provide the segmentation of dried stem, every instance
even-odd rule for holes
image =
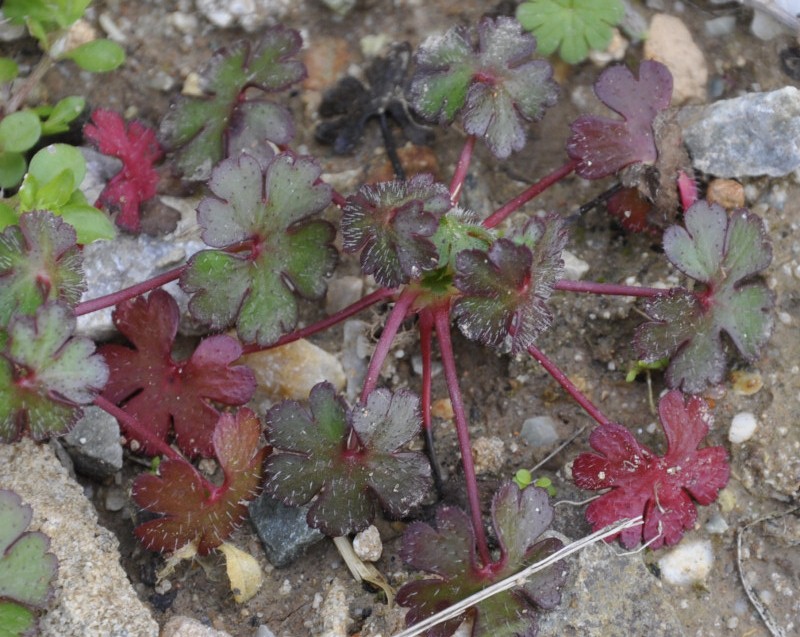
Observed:
[[[473,135],[468,136],[457,163],[455,171],[452,178],[449,190],[450,192],[450,198],[453,205],[457,204],[461,195],[464,181],[468,171],[477,137]]]
[[[569,379],[563,371],[559,369],[556,365],[537,348],[533,345],[528,348],[529,354],[542,365],[545,369],[585,411],[601,425],[608,425],[613,422],[603,414]]]
[[[455,361],[450,334],[449,308],[445,307],[435,309],[434,316],[437,336],[439,343],[446,381],[453,409],[460,450],[464,472],[471,519],[479,556],[483,567],[487,567],[491,563],[491,559],[482,520],[479,493],[474,465],[466,415],[459,386]]]
[[[671,289],[599,283],[587,281],[578,281],[562,279],[554,284],[554,289],[564,291],[605,295],[612,295],[642,297],[650,298],[668,294]]]
[[[77,304],[74,310],[75,316],[79,316],[97,311],[109,307],[114,306],[122,302],[141,295],[179,278],[185,269],[184,265],[137,284],[110,294]]]
[[[16,92],[10,98],[5,108],[1,109],[6,116],[11,114],[19,110],[28,96],[35,86],[37,86],[44,76],[54,64],[53,60],[49,55],[45,54],[39,61],[37,65]]]
[[[577,160],[571,160],[555,170],[528,188],[519,195],[509,201],[498,209],[491,215],[483,221],[483,226],[489,228],[493,228],[502,222],[511,214],[520,208],[526,203],[540,194],[552,185],[556,183],[574,171],[577,164]]]

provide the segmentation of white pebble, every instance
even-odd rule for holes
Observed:
[[[381,557],[382,551],[382,543],[378,529],[373,525],[370,526],[356,534],[353,540],[353,549],[357,556],[364,561],[371,562],[377,561]]]
[[[735,444],[740,444],[750,439],[753,435],[757,426],[757,420],[753,413],[749,412],[740,412],[733,417],[728,434],[729,441]]]
[[[663,580],[673,585],[684,586],[694,584],[702,584],[711,571],[714,557],[710,540],[696,540],[694,541],[685,541],[659,560],[659,566]]]

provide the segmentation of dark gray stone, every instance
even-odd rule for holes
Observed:
[[[84,409],[84,416],[78,422],[70,433],[61,440],[64,447],[72,459],[77,472],[101,480],[109,478],[122,468],[123,460],[123,452],[120,440],[120,430],[116,419],[98,407],[91,406]]]
[[[305,553],[307,549],[325,537],[321,532],[308,526],[306,519],[308,507],[288,507],[273,498],[268,494],[264,493],[249,505],[250,516],[264,547],[268,559],[276,567],[280,568],[288,566]]]
[[[692,157],[694,168],[719,177],[734,178],[765,175],[775,177],[784,176],[800,168],[800,146],[796,143],[800,135],[800,90],[790,86],[767,93],[753,93],[732,99],[719,101],[707,106],[691,106],[680,109],[679,118],[685,143]]]

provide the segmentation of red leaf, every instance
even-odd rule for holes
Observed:
[[[267,446],[258,449],[261,427],[259,420],[251,410],[243,408],[235,415],[226,412],[220,416],[213,435],[214,453],[224,473],[223,485],[216,487],[203,478],[188,462],[177,460],[165,460],[159,467],[160,475],[142,474],[134,481],[132,493],[136,505],[163,516],[139,525],[135,530],[136,535],[148,549],[162,552],[173,551],[193,541],[198,542],[198,553],[203,556],[222,543],[247,515],[247,501],[254,499],[261,490],[264,460],[271,449]]]
[[[256,384],[252,371],[244,365],[231,366],[242,355],[242,347],[236,339],[223,335],[209,337],[202,341],[188,360],[175,362],[171,354],[179,318],[178,305],[168,293],[158,289],[150,294],[119,305],[113,315],[115,325],[134,345],[136,349],[114,344],[99,348],[110,368],[110,378],[102,395],[115,404],[125,403],[124,409],[164,441],[173,428],[176,440],[183,453],[191,456],[212,454],[212,435],[219,413],[211,404],[211,400],[230,405],[244,405],[252,396]],[[142,439],[144,453],[156,453]]]
[[[120,210],[116,220],[117,225],[131,232],[138,231],[140,223],[139,208],[141,203],[155,196],[159,177],[152,165],[163,157],[163,152],[153,130],[136,121],[129,123],[126,129],[124,120],[117,112],[97,108],[92,115],[93,124],[88,124],[84,129],[85,136],[97,145],[99,152],[118,158],[123,162],[123,169],[112,178],[100,195],[96,203],[105,207]]]
[[[639,443],[627,429],[616,423],[599,427],[590,434],[589,444],[599,453],[583,453],[573,463],[573,479],[578,487],[591,490],[612,489],[589,505],[586,512],[587,521],[597,530],[622,519],[644,515],[644,525],[627,529],[621,533],[621,543],[630,549],[641,541],[650,542],[651,549],[676,544],[695,521],[697,514],[694,500],[703,506],[713,502],[730,477],[726,451],[721,447],[696,448],[707,434],[712,418],[703,399],[691,396],[686,403],[680,391],[671,391],[659,401],[659,417],[667,439],[667,453],[661,458]]]

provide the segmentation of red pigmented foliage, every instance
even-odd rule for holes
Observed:
[[[671,391],[659,401],[659,417],[666,435],[668,448],[665,456],[658,456],[638,442],[626,428],[617,424],[599,426],[592,433],[588,442],[598,453],[583,453],[575,459],[572,470],[574,481],[578,487],[591,490],[611,489],[587,507],[586,517],[595,531],[623,519],[643,515],[645,524],[621,531],[620,538],[623,545],[630,549],[643,540],[652,548],[676,544],[693,525],[697,516],[694,500],[703,506],[715,501],[719,492],[727,483],[730,471],[725,450],[721,447],[696,448],[708,432],[711,418],[704,400],[698,397],[690,397],[686,403],[680,391]]]
[[[643,232],[654,229],[647,217],[653,205],[646,200],[636,188],[629,188],[623,188],[611,196],[606,203],[607,210],[620,224],[627,232]]]
[[[121,304],[112,315],[117,329],[133,343],[135,349],[115,344],[105,345],[100,350],[110,368],[110,377],[103,394],[112,403],[123,404],[126,411],[165,441],[172,428],[178,445],[186,455],[210,457],[213,453],[212,436],[219,414],[210,401],[231,405],[242,405],[252,397],[256,384],[252,371],[244,365],[231,365],[242,355],[242,347],[236,339],[222,335],[209,337],[202,341],[187,361],[175,361],[171,355],[179,319],[178,305],[167,292],[158,289],[145,298],[141,297]],[[144,453],[156,453],[142,439]]]
[[[139,207],[141,203],[155,196],[159,177],[152,165],[163,157],[163,151],[157,140],[153,130],[136,121],[129,123],[126,130],[125,122],[119,114],[113,111],[98,109],[92,113],[92,123],[83,128],[85,136],[97,145],[98,150],[104,154],[119,158],[123,163],[122,170],[113,177],[99,196],[97,203],[112,210],[119,210],[116,220],[117,225],[126,230],[133,232],[138,231],[140,226]]]
[[[135,530],[136,535],[148,549],[162,552],[174,551],[191,542],[198,542],[198,554],[205,555],[226,540],[247,514],[247,503],[258,495],[261,490],[264,461],[271,449],[268,445],[258,449],[261,430],[260,421],[250,409],[242,408],[236,415],[225,413],[221,415],[213,434],[213,451],[225,475],[222,485],[216,487],[203,478],[189,463],[178,460],[166,460],[160,464],[158,476],[148,473],[137,476],[131,493],[138,506],[163,516],[138,525]]]

